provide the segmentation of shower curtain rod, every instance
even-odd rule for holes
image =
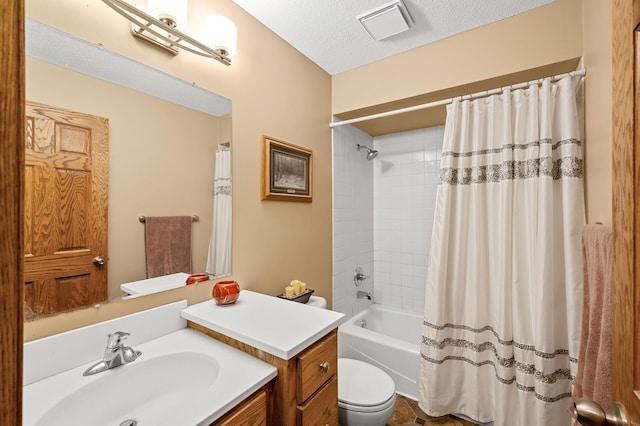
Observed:
[[[449,104],[455,100],[467,100],[474,99],[501,93],[505,89],[515,90],[529,87],[535,84],[539,84],[545,79],[538,79],[527,82],[506,86],[499,88],[478,92],[472,94],[460,96],[408,107],[356,118],[347,120],[329,123],[331,128],[343,125],[364,121],[410,112]],[[569,76],[574,77],[587,75],[585,69],[574,71],[557,75],[551,77],[552,81],[556,81]]]

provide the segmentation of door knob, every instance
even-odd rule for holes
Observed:
[[[599,404],[590,399],[582,398],[577,398],[574,403],[574,407],[578,422],[584,426],[606,426],[610,425],[617,426],[630,426],[631,424],[628,419],[623,405],[617,402],[613,402],[612,406],[608,412],[605,412]]]
[[[105,259],[104,258],[100,256],[95,256],[92,261],[94,265],[99,266],[100,266],[104,265],[105,261]]]

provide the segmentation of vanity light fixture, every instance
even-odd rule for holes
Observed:
[[[212,48],[178,30],[186,26],[186,17],[187,13],[186,0],[149,0],[149,10],[143,10],[123,0],[101,0],[107,5],[131,22],[131,32],[134,36],[150,43],[174,55],[178,54],[180,49],[202,56],[214,59],[226,65],[231,65],[230,57],[236,53],[237,28],[233,22],[220,15],[211,15],[207,19],[207,34],[214,43]]]

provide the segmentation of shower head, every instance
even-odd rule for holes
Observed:
[[[377,150],[373,150],[363,145],[357,144],[357,148],[358,150],[363,149],[363,148],[367,150],[367,152],[366,156],[367,160],[371,160],[375,158],[378,154],[378,152]]]

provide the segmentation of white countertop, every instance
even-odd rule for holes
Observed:
[[[218,306],[211,300],[192,305],[183,310],[181,314],[183,318],[283,359],[288,360],[312,344],[337,326],[342,322],[344,314],[299,303],[247,290],[241,290],[238,301],[232,306]]]
[[[118,419],[135,418],[142,424],[161,425],[209,425],[277,376],[277,368],[191,329],[184,329],[135,347],[142,351],[142,356],[134,362],[91,376],[83,376],[83,371],[92,364],[87,364],[24,387],[23,421],[25,426],[38,425],[118,424]],[[148,393],[136,393],[135,382],[139,367],[145,368],[144,362],[160,361],[165,354],[175,354],[176,370],[180,371],[180,355],[188,362],[194,355],[213,359],[218,368],[212,372],[202,371],[202,375],[214,375],[215,379],[212,384],[192,394],[171,393],[158,396],[150,402]],[[101,383],[115,382],[122,383],[121,394],[112,397],[108,394],[96,396],[92,394],[100,392]],[[167,372],[167,379],[160,370],[158,378],[158,387],[162,387],[162,381],[172,382],[180,379],[171,377],[172,372]],[[58,406],[73,407],[61,413],[53,414]],[[128,405],[129,409],[120,414],[119,408]],[[128,402],[117,402],[121,397],[128,398]],[[76,404],[67,400],[86,402]],[[112,383],[104,387],[113,388]]]
[[[126,283],[120,285],[121,290],[131,295],[145,295],[181,287],[186,285],[186,280],[189,276],[189,274],[180,272],[163,276],[152,278]]]

